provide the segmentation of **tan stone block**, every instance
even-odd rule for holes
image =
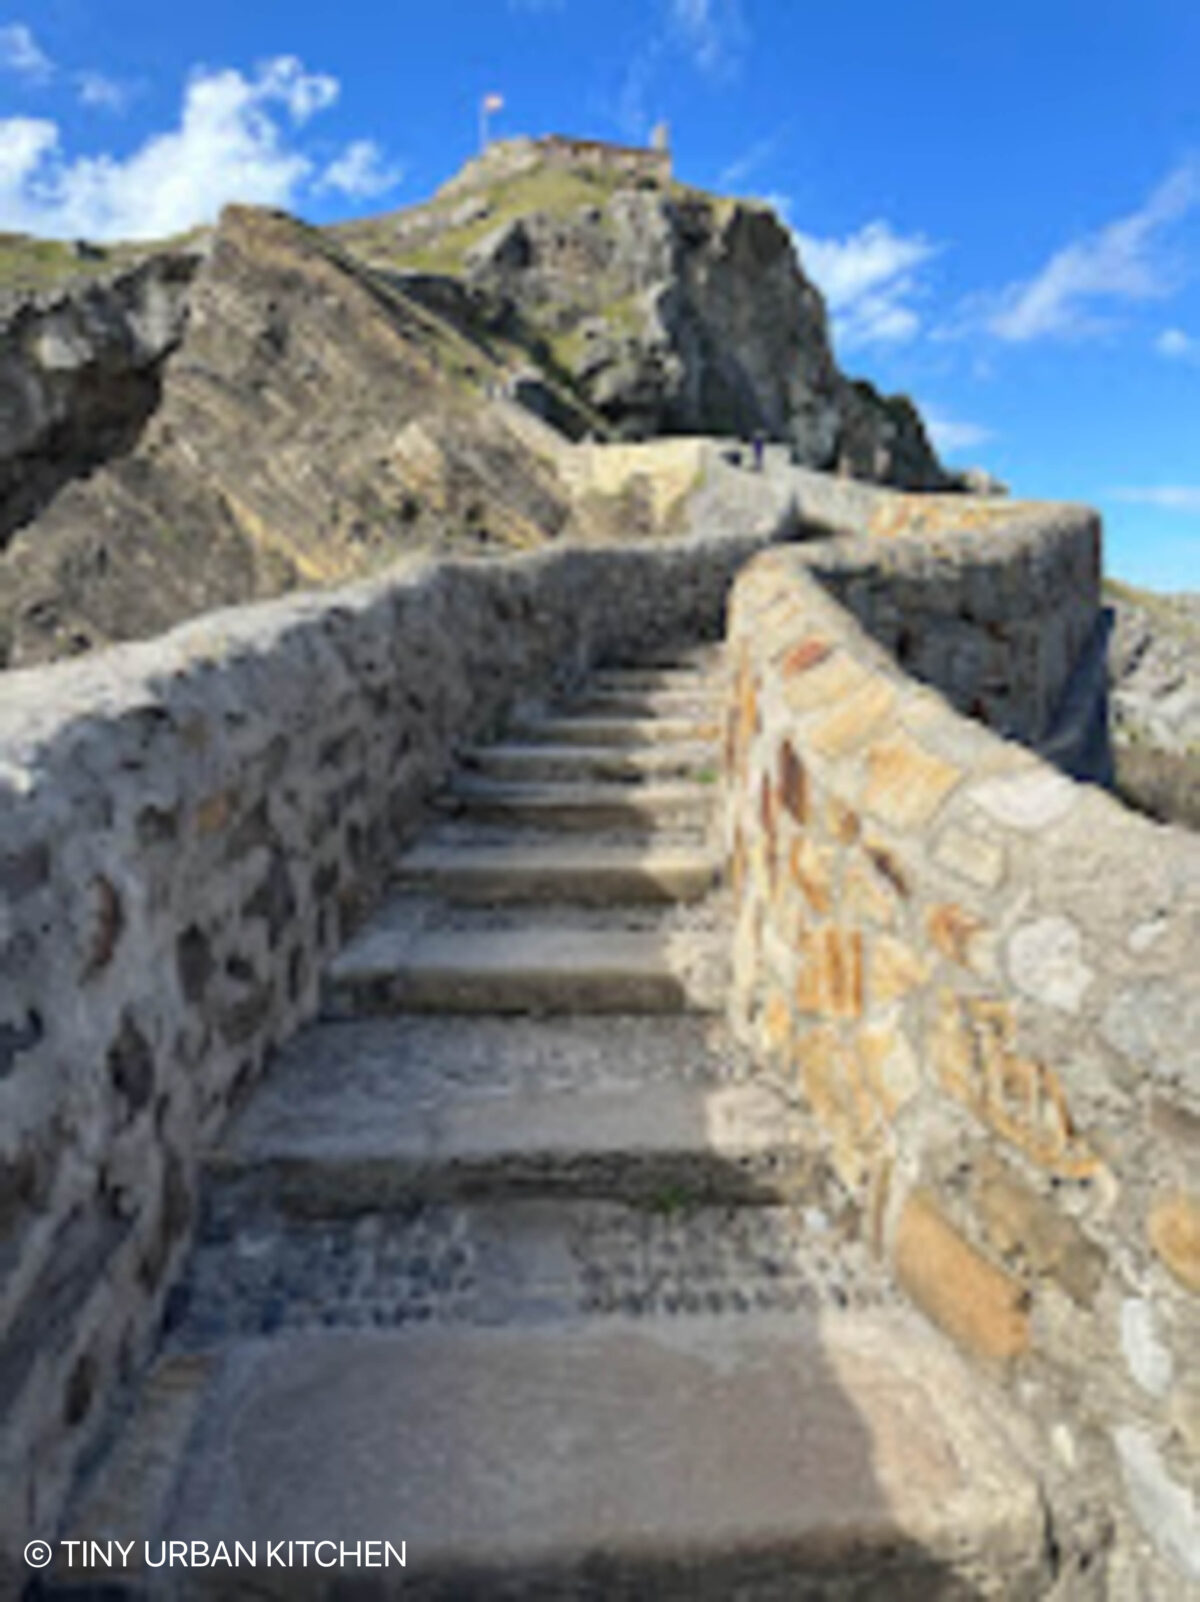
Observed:
[[[1175,1279],[1190,1292],[1200,1295],[1200,1195],[1178,1192],[1158,1200],[1150,1212],[1147,1227],[1148,1236],[1153,1249]]]
[[[949,795],[965,776],[961,770],[926,751],[908,735],[897,732],[878,742],[870,751],[864,806],[866,810],[892,827],[901,830],[916,830],[928,824]]]
[[[843,653],[832,653],[799,676],[784,677],[782,684],[783,699],[791,711],[799,713],[825,708],[862,688],[870,680],[870,675]]]
[[[905,1201],[893,1244],[893,1269],[902,1288],[935,1323],[970,1353],[996,1361],[1011,1361],[1030,1350],[1029,1296],[1019,1281],[981,1255],[945,1217],[935,1197],[927,1191],[916,1191]]]
[[[888,1005],[905,997],[928,980],[929,972],[928,965],[913,948],[893,936],[882,934],[875,937],[870,947],[868,993],[871,1007]]]
[[[821,1123],[830,1130],[838,1126],[841,1115],[838,1076],[841,1047],[833,1031],[825,1026],[805,1030],[799,1034],[796,1050],[796,1063],[801,1084],[812,1111]]]
[[[921,1074],[916,1055],[909,1041],[899,1027],[891,1023],[863,1029],[856,1042],[863,1077],[889,1121],[916,1097],[921,1087]]]
[[[819,1016],[848,1019],[861,1016],[863,1005],[863,943],[861,932],[826,926],[806,933],[798,950],[800,969],[796,987],[796,1003],[801,1011]]]
[[[973,1206],[990,1246],[1006,1261],[1057,1282],[1078,1305],[1091,1306],[1105,1274],[1106,1255],[1086,1237],[1077,1222],[1031,1188],[1005,1162],[988,1153],[977,1162],[972,1187]]]
[[[791,1009],[787,999],[779,990],[773,990],[764,1009],[762,1028],[766,1050],[771,1060],[775,1062],[790,1062],[793,1033]]]
[[[871,926],[891,927],[895,921],[896,911],[894,899],[882,889],[874,876],[870,874],[858,863],[853,863],[845,870],[839,904],[847,917],[856,923]]]
[[[930,909],[926,918],[926,930],[933,945],[947,959],[961,966],[969,966],[971,943],[984,927],[979,919],[953,903],[940,903]]]
[[[935,860],[950,871],[982,888],[995,889],[1003,882],[1006,869],[1006,852],[1000,844],[986,840],[957,826],[953,826],[945,831],[934,850]]]
[[[893,715],[897,700],[896,690],[882,678],[872,678],[867,681],[860,690],[838,702],[827,715],[805,732],[806,746],[825,758],[833,760],[852,754],[877,734]]]
[[[833,895],[832,868],[828,851],[818,846],[806,835],[793,842],[790,852],[789,868],[792,880],[801,891],[810,907],[818,916],[825,917],[831,912]]]

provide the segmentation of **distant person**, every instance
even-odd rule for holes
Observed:
[[[765,437],[762,430],[756,430],[752,437],[753,463],[755,472],[761,472],[763,468],[765,447]]]

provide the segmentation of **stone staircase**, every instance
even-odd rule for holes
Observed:
[[[422,841],[399,862],[393,897],[331,965],[322,1018],[285,1050],[209,1159],[200,1236],[158,1360],[105,1461],[77,1501],[65,1533],[89,1539],[257,1542],[257,1567],[129,1571],[105,1596],[794,1599],[1035,1597],[1049,1594],[1040,1493],[976,1381],[895,1298],[855,1239],[855,1224],[795,1109],[752,1076],[722,1025],[726,932],[714,824],[721,661],[709,651],[673,662],[599,674],[570,708],[516,721],[506,742],[467,753]],[[406,1542],[406,1568],[267,1567],[267,1541]]]

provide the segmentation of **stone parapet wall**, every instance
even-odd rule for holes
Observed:
[[[1052,735],[1076,665],[1095,629],[1101,606],[1102,555],[1099,517],[1086,508],[971,497],[902,495],[794,469],[790,474],[799,525],[811,535],[838,535],[824,542],[813,570],[909,674],[942,690],[959,710],[1006,734],[1035,745]]]
[[[1000,1382],[1044,1436],[1041,1471],[1059,1524],[1064,1565],[1092,1557],[1094,1574],[1065,1579],[1068,1596],[1200,1595],[1200,1132],[1200,839],[1132,816],[1099,790],[1070,782],[1027,750],[960,716],[937,690],[914,682],[850,612],[893,647],[911,617],[951,617],[955,584],[986,630],[1023,593],[1039,609],[1038,582],[1066,590],[1077,574],[1092,594],[1081,547],[1049,515],[1048,537],[1018,556],[1022,593],[983,557],[952,574],[927,545],[891,571],[878,549],[823,546],[775,551],[754,561],[735,586],[729,632],[731,692],[726,738],[727,828],[736,914],[732,1018],[764,1072],[807,1110],[874,1243],[911,1299]],[[995,721],[1044,718],[1053,670],[1020,681],[1033,697]],[[958,672],[951,656],[927,660],[925,676],[962,702]],[[1099,1588],[1109,1521],[1120,1535]],[[1064,630],[1082,629],[1087,617],[1070,604]]]
[[[0,1469],[0,1549],[52,1529],[67,1483],[101,1427],[107,1402],[144,1361],[190,1233],[199,1156],[274,1047],[315,1013],[321,968],[384,885],[389,865],[461,746],[494,733],[513,704],[579,676],[591,663],[720,633],[727,591],[739,566],[780,531],[773,521],[740,537],[625,547],[568,548],[490,563],[434,563],[355,588],[207,615],[158,640],[0,679]]]

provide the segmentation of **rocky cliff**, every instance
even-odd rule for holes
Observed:
[[[959,478],[942,469],[913,404],[841,375],[833,358],[823,298],[802,271],[790,234],[767,206],[707,195],[637,166],[622,170],[604,159],[604,148],[575,147],[571,161],[561,159],[561,142],[547,140],[541,161],[536,141],[494,146],[424,205],[339,230],[344,245],[378,268],[430,280],[447,277],[462,285],[485,322],[523,337],[534,359],[550,369],[622,439],[670,434],[764,435],[790,443],[801,465],[914,489],[958,488]]]
[[[64,484],[132,445],[160,398],[163,362],[181,341],[186,323],[189,289],[201,257],[196,249],[166,251],[90,279],[61,282],[23,292],[11,290],[0,299],[0,550],[14,530],[37,513]]]
[[[157,632],[199,611],[368,573],[408,552],[518,549],[571,533],[660,532],[685,500],[689,461],[674,463],[669,497],[643,482],[602,483],[569,457],[568,439],[710,434],[787,441],[800,464],[920,489],[948,486],[913,406],[841,375],[832,356],[822,298],[802,273],[788,233],[767,208],[709,197],[675,183],[655,153],[528,140],[494,148],[421,208],[322,232],[275,213],[232,207],[215,230],[167,249],[99,253],[0,235],[0,668],[26,665]]]
[[[154,387],[154,404],[129,406],[127,439],[93,445],[103,464],[84,474],[60,463],[68,480],[0,554],[0,663],[19,666],[158,631],[199,611],[366,573],[408,551],[438,547],[513,548],[553,537],[566,523],[570,504],[552,462],[483,397],[500,368],[496,347],[486,351],[397,289],[358,268],[318,233],[278,214],[235,208],[224,217],[186,300],[162,317],[144,348],[160,353],[127,378]],[[39,483],[37,460],[55,461],[58,435],[52,423],[13,465],[14,478],[26,486]],[[137,324],[130,314],[109,343],[137,350]],[[81,326],[94,294],[78,294],[65,327]],[[87,412],[79,407],[73,424],[82,430]]]

